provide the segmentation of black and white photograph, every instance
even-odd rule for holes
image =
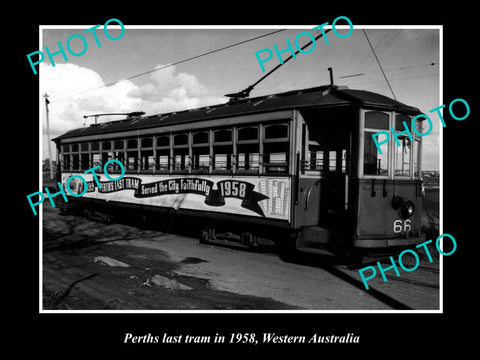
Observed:
[[[77,341],[66,334],[93,331],[96,345],[103,341],[133,351],[138,347],[249,348],[297,346],[364,349],[380,339],[396,345],[401,327],[420,337],[420,322],[432,340],[455,311],[468,271],[460,267],[468,250],[468,218],[458,221],[459,205],[469,201],[471,184],[465,179],[472,171],[472,137],[476,103],[466,89],[474,80],[464,75],[470,67],[454,67],[466,41],[439,19],[418,21],[381,18],[363,21],[349,11],[327,12],[293,22],[242,22],[134,21],[123,12],[111,12],[110,17],[103,12],[94,20],[44,21],[30,25],[29,45],[24,54],[23,71],[35,87],[29,94],[29,111],[37,119],[31,127],[28,184],[23,185],[23,212],[37,238],[30,236],[38,263],[31,269],[38,293],[31,310],[36,320],[73,345]],[[391,337],[381,329],[399,324]]]
[[[115,19],[102,29],[95,29],[100,48],[85,29],[43,28],[43,47],[52,51],[62,43],[64,52],[48,57],[39,64],[42,124],[43,182],[48,194],[31,196],[32,210],[43,212],[42,310],[154,310],[217,311],[440,310],[440,260],[435,246],[415,247],[439,235],[440,122],[424,118],[439,103],[441,29],[437,27],[354,27],[349,18],[337,18],[330,29],[301,28],[215,27],[208,28],[128,27]]]

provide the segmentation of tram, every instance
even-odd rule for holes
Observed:
[[[223,104],[150,116],[130,116],[122,120],[99,123],[73,130],[55,138],[60,169],[59,180],[64,187],[69,177],[81,173],[89,187],[82,197],[69,197],[69,203],[81,208],[108,214],[145,213],[161,222],[166,216],[182,219],[188,224],[191,218],[202,224],[201,241],[209,242],[227,233],[245,245],[254,246],[259,238],[270,238],[283,247],[311,253],[360,251],[369,252],[392,250],[421,243],[422,182],[421,173],[421,138],[411,131],[413,140],[404,134],[398,137],[401,147],[394,140],[384,144],[380,155],[371,134],[392,128],[399,132],[405,130],[402,124],[420,113],[419,109],[376,93],[334,85],[316,87],[256,97],[238,96]],[[125,173],[122,179],[115,182],[108,181],[102,170],[96,171],[102,187],[97,187],[91,173],[84,174],[85,170],[104,163],[115,158],[124,164]],[[121,172],[114,161],[107,173]]]

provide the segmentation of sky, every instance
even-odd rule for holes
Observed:
[[[274,43],[281,50],[287,47],[286,38],[293,44],[297,35],[304,31],[316,36],[320,31],[311,29],[318,24],[290,27],[285,26],[227,27],[169,28],[161,27],[149,28],[125,25],[125,31],[120,38],[120,29],[109,24],[108,34],[119,39],[114,41],[106,37],[102,26],[95,30],[100,46],[98,47],[92,35],[83,31],[91,26],[63,28],[42,26],[40,50],[48,47],[52,53],[59,50],[59,41],[67,52],[67,62],[60,54],[53,57],[55,67],[46,57],[39,67],[39,80],[40,94],[49,94],[50,137],[53,138],[67,131],[84,126],[84,116],[98,113],[142,111],[150,115],[224,103],[229,100],[223,95],[245,89],[264,75],[254,53],[268,47],[272,52]],[[250,97],[329,84],[329,67],[333,67],[334,83],[354,89],[366,90],[393,97],[383,74],[371,50],[361,25],[354,24],[354,30],[350,36],[343,38],[335,36],[332,31],[327,34],[329,45],[320,37],[310,53],[299,54],[255,87]],[[442,104],[440,97],[440,30],[433,28],[389,27],[375,28],[365,27],[366,33],[373,47],[397,100],[418,108],[425,113]],[[433,131],[423,138],[423,170],[439,170],[439,120],[432,114]],[[67,38],[81,33],[87,41],[87,47],[83,55],[73,56],[66,49]],[[166,66],[201,54],[276,31],[281,29],[285,30],[217,52],[175,65]],[[42,144],[43,159],[48,157],[44,100],[41,104]],[[69,45],[74,53],[82,53],[84,46],[79,37],[72,37]],[[263,63],[267,71],[279,64],[275,54],[270,61]],[[348,34],[348,26],[337,26],[339,34]],[[303,45],[309,41],[309,36],[298,36],[298,42]],[[100,117],[99,122],[109,121],[123,117]],[[88,118],[86,127],[94,121]]]

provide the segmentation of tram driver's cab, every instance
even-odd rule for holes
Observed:
[[[309,109],[301,112],[302,122],[301,164],[299,178],[298,212],[302,214],[303,227],[297,240],[297,249],[312,252],[325,249],[360,248],[366,250],[383,249],[409,245],[422,242],[421,235],[422,182],[420,176],[421,138],[411,131],[412,139],[406,134],[398,136],[400,147],[393,138],[381,146],[381,154],[378,150],[372,135],[382,130],[388,130],[392,127],[399,133],[404,130],[403,122],[410,124],[413,115],[387,110],[346,107],[331,109]]]

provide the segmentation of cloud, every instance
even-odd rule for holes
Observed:
[[[93,70],[73,64],[59,64],[55,66],[41,64],[40,73],[40,88],[41,94],[48,93],[50,102],[49,108],[51,133],[56,135],[83,126],[84,121],[83,116],[103,112],[121,112],[128,111],[140,104],[140,100],[127,98],[126,94],[136,86],[131,82],[122,82],[109,87],[104,87],[104,83],[100,76]]]
[[[175,111],[217,104],[225,102],[227,98],[212,95],[206,86],[199,82],[195,75],[184,73],[176,73],[175,66],[164,67],[165,65],[160,65],[155,66],[159,70],[152,73],[146,83],[131,91],[127,95],[132,98],[142,99],[146,110],[143,110],[149,113],[159,113]]]
[[[212,92],[192,74],[184,73],[176,73],[175,65],[153,72],[140,86],[129,80],[123,80],[107,87],[99,74],[93,70],[70,63],[64,64],[59,64],[54,67],[50,65],[42,63],[40,67],[40,88],[41,94],[48,93],[50,102],[49,109],[50,128],[51,138],[76,128],[82,127],[85,121],[83,116],[99,113],[143,111],[148,115],[184,110],[193,108],[223,103],[227,100],[222,96],[208,95]],[[46,142],[46,129],[45,112],[41,110],[41,119],[43,126],[44,146]],[[99,122],[108,121],[119,118],[118,116],[114,118],[102,117]],[[158,65],[158,69],[165,65]],[[44,157],[48,155],[44,151]]]

